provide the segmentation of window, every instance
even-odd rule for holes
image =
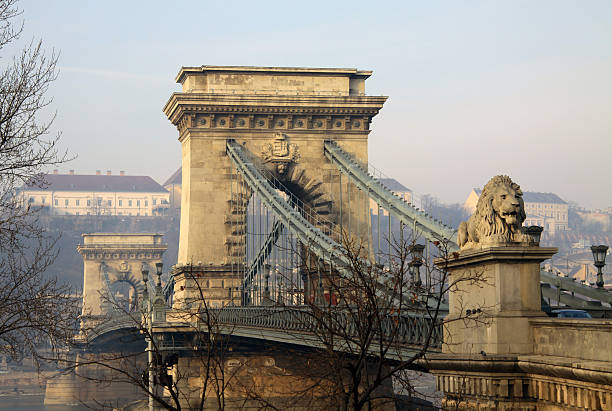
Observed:
[[[45,197],[41,197],[41,200],[42,204],[46,204],[45,203],[46,198]]]
[[[77,217],[79,214],[78,210],[76,213]]]
[[[76,206],[79,206],[80,205],[80,201],[78,198],[76,201]],[[78,216],[78,213],[77,214]]]
[[[58,201],[59,200],[55,199],[54,204],[56,206],[58,206]]]
[[[97,205],[100,206],[101,206],[102,200],[103,199],[97,199]]]
[[[153,199],[152,201],[152,205],[156,205],[157,201],[157,199]]]
[[[35,200],[34,197],[29,197],[29,203],[34,203]]]
[[[122,205],[122,200],[118,200],[118,204],[120,208]]]
[[[148,205],[148,200],[145,200],[144,203],[145,207],[149,206]]]
[[[69,202],[69,201],[67,198],[65,201],[65,206],[68,206]]]
[[[129,200],[128,202],[128,206],[131,207],[132,207],[132,200]]]
[[[112,206],[112,200],[108,200],[107,204],[108,206]]]
[[[91,206],[91,200],[88,199],[87,202],[87,206]]]
[[[140,200],[137,200],[137,206],[140,207]]]

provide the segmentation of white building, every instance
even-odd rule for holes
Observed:
[[[77,175],[71,170],[70,174],[60,174],[56,171],[52,174],[43,175],[41,186],[29,184],[20,189],[19,193],[30,206],[41,207],[49,213],[55,215],[66,215],[151,216],[164,214],[169,206],[169,192],[151,178],[147,176],[127,176],[122,172],[118,175],[112,175],[110,170],[104,176],[98,171],[93,175]]]

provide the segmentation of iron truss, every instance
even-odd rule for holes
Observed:
[[[274,182],[264,177],[242,146],[230,138],[227,142],[227,152],[234,165],[253,191],[257,193],[268,208],[273,211],[281,223],[296,235],[297,239],[319,258],[329,264],[331,269],[337,270],[342,275],[350,275],[354,262],[344,254],[343,247],[312,224],[297,210],[282,197],[278,191],[282,188],[273,186]],[[411,306],[410,296],[400,294],[390,289],[386,284],[385,273],[381,272],[381,276],[378,282],[377,294],[382,296],[391,294],[400,305]],[[435,307],[435,301],[427,300],[430,306]],[[369,266],[369,261],[360,261],[360,263]],[[245,277],[245,282],[249,280]]]
[[[295,234],[300,242],[308,247],[316,256],[329,263],[336,269],[342,272],[351,266],[351,262],[342,252],[342,247],[303,217],[300,212],[293,208],[277,191],[281,187],[274,187],[269,180],[265,178],[251,160],[240,144],[232,140],[227,140],[227,153],[235,166],[250,187],[259,194],[262,200],[269,209],[273,211],[283,225]]]
[[[349,154],[344,151],[333,141],[325,141],[324,150],[326,156],[341,172],[349,177],[359,189],[366,193],[375,201],[405,224],[415,226],[430,241],[447,242],[449,252],[458,250],[456,231],[437,220],[395,195],[359,165]],[[558,276],[541,269],[540,276],[541,282],[555,286],[557,289],[571,291],[593,300],[607,303],[612,305],[612,293],[575,282],[571,279]],[[566,297],[564,301],[567,305],[576,308],[591,308],[586,300]]]
[[[334,142],[329,140],[324,142],[324,152],[326,156],[341,172],[349,177],[358,188],[369,195],[375,202],[395,216],[406,225],[416,227],[430,241],[448,242],[449,251],[454,251],[458,249],[455,230],[430,216],[423,211],[419,210],[394,194],[365,170]]]

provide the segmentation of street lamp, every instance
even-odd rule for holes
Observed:
[[[155,264],[156,268],[156,273],[158,277],[157,283],[156,286],[161,287],[161,277],[163,268],[163,264],[162,262],[158,262]]]
[[[153,395],[154,380],[153,359],[152,330],[152,315],[151,302],[148,291],[148,285],[149,273],[148,266],[144,261],[141,266],[141,272],[144,285],[143,296],[143,306],[144,322],[147,332],[146,340],[147,342],[147,348],[148,388],[149,393],[148,398],[148,406],[150,411],[154,410]]]
[[[536,226],[531,226],[527,227],[526,232],[533,240],[535,245],[539,247],[541,235],[543,230],[543,227],[535,225]]]
[[[149,312],[151,307],[150,306],[150,302],[148,292],[148,285],[149,273],[148,266],[144,261],[141,266],[142,282],[143,280],[144,286],[143,295],[142,308],[145,312]],[[145,324],[147,324],[147,319],[145,319]]]
[[[409,264],[413,282],[416,286],[421,286],[422,282],[420,276],[420,267],[423,263],[423,253],[425,246],[421,244],[414,244],[409,247],[409,251],[413,260]]]
[[[263,305],[267,305],[271,303],[271,298],[269,285],[270,273],[271,268],[270,264],[264,264],[264,275],[265,283],[264,287],[263,300],[261,303]]]
[[[606,245],[594,245],[590,247],[593,254],[595,268],[596,266],[598,270],[596,284],[598,288],[603,288],[604,284],[602,269],[605,265],[606,254],[609,247]]]

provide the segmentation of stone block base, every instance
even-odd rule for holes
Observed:
[[[228,305],[241,305],[241,299],[240,291],[241,281],[241,272],[236,268],[232,269],[232,266],[211,266],[184,265],[175,267],[172,273],[175,282],[174,286],[173,309],[178,310],[189,308],[194,304],[199,305],[205,300],[209,308],[216,308]]]
[[[88,404],[95,408],[103,404],[111,406],[116,406],[128,403],[140,398],[145,398],[144,394],[136,385],[124,382],[98,382],[79,377],[72,373],[57,376],[48,380],[46,386],[44,401],[44,406],[60,406]]]
[[[342,409],[342,398],[328,370],[318,370],[315,363],[297,353],[286,353],[248,354],[244,353],[238,354],[228,354],[224,359],[215,358],[209,373],[205,373],[207,361],[202,357],[181,357],[173,372],[173,377],[178,383],[178,388],[184,401],[185,408],[198,406],[205,386],[205,409],[219,409],[218,398],[221,395],[225,409],[288,409],[293,410]],[[389,383],[378,388],[373,395],[372,409],[384,411],[395,410],[395,403],[390,379]]]

